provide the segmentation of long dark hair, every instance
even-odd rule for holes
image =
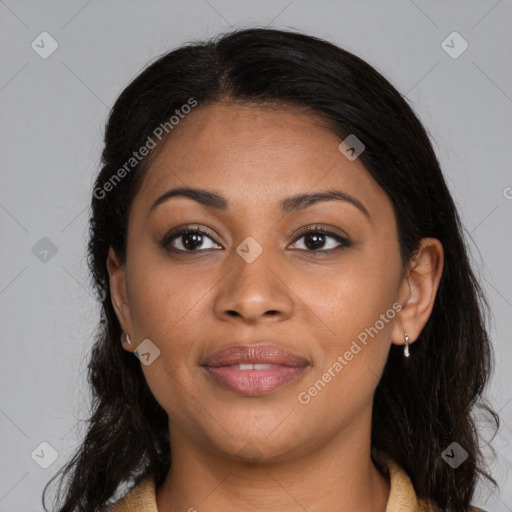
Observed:
[[[112,305],[106,264],[108,250],[111,245],[122,263],[126,261],[127,223],[131,203],[157,149],[135,163],[131,158],[150,138],[160,146],[172,134],[171,117],[185,105],[197,102],[196,108],[222,100],[296,107],[321,117],[341,139],[354,133],[366,146],[359,158],[392,202],[398,225],[401,259],[405,266],[415,254],[422,236],[440,239],[445,253],[444,269],[431,316],[411,349],[411,357],[405,366],[401,347],[393,345],[375,394],[372,424],[372,452],[382,451],[397,462],[410,477],[419,498],[430,499],[445,511],[466,511],[480,474],[497,486],[497,482],[489,475],[473,413],[479,408],[498,430],[500,417],[484,402],[483,392],[492,370],[492,353],[486,325],[489,307],[470,265],[461,222],[426,131],[402,95],[368,63],[327,41],[290,31],[255,28],[235,31],[204,42],[189,43],[164,55],[147,67],[121,94],[110,113],[106,129],[101,169],[94,187],[87,259],[102,311],[88,368],[92,395],[92,411],[84,441],[64,468],[48,482],[43,493],[43,507],[48,485],[62,472],[58,498],[65,475],[70,479],[58,512],[93,511],[114,500],[121,485],[130,488],[152,473],[158,487],[163,482],[171,463],[167,414],[150,393],[137,358],[123,349],[120,342],[121,328]],[[468,458],[455,470],[442,459],[442,452],[455,440],[468,454]],[[157,127],[167,126],[161,138],[155,137]]]

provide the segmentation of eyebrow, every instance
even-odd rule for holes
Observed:
[[[363,204],[356,198],[346,193],[333,189],[318,192],[293,195],[281,201],[279,206],[282,213],[285,214],[304,209],[319,202],[329,200],[336,200],[346,202],[358,208],[366,217],[370,218],[370,214]],[[228,200],[216,192],[197,188],[182,187],[171,189],[158,198],[150,208],[150,213],[158,206],[174,197],[186,197],[196,201],[208,208],[224,211],[228,209]]]

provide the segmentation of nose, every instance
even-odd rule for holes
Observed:
[[[222,320],[236,320],[250,324],[269,321],[283,321],[292,315],[294,306],[293,293],[282,272],[284,262],[279,262],[276,257],[272,258],[269,251],[265,250],[253,262],[247,262],[234,251],[226,263],[230,270],[220,282],[214,306],[215,314]]]

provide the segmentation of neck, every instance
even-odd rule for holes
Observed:
[[[370,512],[384,512],[388,501],[390,486],[388,478],[380,472],[370,458],[370,419],[366,417],[342,430],[336,437],[322,440],[299,455],[273,462],[265,461],[263,456],[258,462],[242,461],[204,448],[175,425],[170,424],[172,464],[164,483],[156,491],[157,508],[159,512],[193,511],[210,512],[221,510],[232,512],[247,509],[248,504],[253,512],[293,511],[306,510],[313,512],[329,510],[362,510]],[[361,431],[362,425],[368,426],[364,436]]]

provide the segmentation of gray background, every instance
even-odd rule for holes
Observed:
[[[512,4],[510,0],[451,1],[401,0],[386,1],[268,0],[258,2],[215,0],[124,2],[117,0],[30,1],[0,0],[1,31],[0,122],[0,219],[2,235],[0,277],[2,356],[0,360],[1,397],[0,406],[0,512],[42,511],[40,500],[43,485],[68,459],[86,430],[78,420],[88,417],[86,367],[98,310],[90,291],[85,256],[89,200],[102,146],[103,126],[110,107],[125,86],[150,59],[189,40],[211,36],[231,27],[258,25],[296,29],[325,38],[359,55],[383,73],[408,99],[428,129],[465,226],[474,264],[487,292],[493,312],[491,332],[498,360],[488,396],[502,417],[502,429],[494,442],[499,457],[492,468],[502,487],[499,495],[480,484],[475,503],[493,512],[512,511],[512,447],[512,355],[510,333],[512,310],[512,275],[510,271],[512,200]],[[455,30],[469,43],[467,50],[454,59],[441,44]],[[58,42],[58,49],[44,60],[30,45],[34,41],[47,52],[51,41],[38,36],[45,30]],[[461,41],[447,39],[453,53],[462,50]],[[51,449],[42,442],[49,443],[59,456],[45,469],[39,466],[51,463]]]

